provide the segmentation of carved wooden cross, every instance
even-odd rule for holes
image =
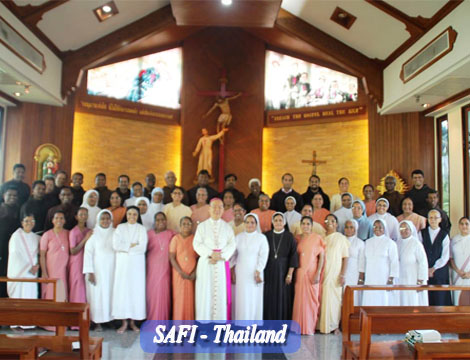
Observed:
[[[302,160],[302,163],[306,163],[311,164],[313,168],[312,171],[312,175],[316,175],[317,165],[320,164],[324,164],[328,163],[325,161],[317,160],[316,153],[316,152],[314,149],[312,156],[312,160]]]

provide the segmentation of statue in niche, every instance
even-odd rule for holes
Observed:
[[[45,176],[50,175],[54,175],[59,169],[59,165],[62,159],[62,155],[60,149],[55,145],[50,143],[46,143],[39,146],[36,150],[34,154],[34,171],[36,180],[42,180]]]
[[[50,153],[47,158],[43,163],[42,170],[42,178],[43,178],[49,175],[54,175],[57,171],[59,167],[59,165],[56,158],[55,158],[54,154]]]
[[[218,96],[215,103],[213,105],[203,117],[204,118],[206,117],[213,111],[218,107],[220,109],[221,113],[218,118],[217,123],[217,133],[224,129],[228,128],[232,120],[232,116],[229,104],[230,101],[235,99],[241,96],[243,94],[241,92],[231,97],[226,97]]]
[[[221,139],[224,135],[229,129],[228,128],[224,128],[214,135],[209,135],[207,129],[203,127],[202,132],[202,136],[199,140],[197,144],[196,148],[193,153],[193,157],[196,157],[199,153],[199,158],[197,170],[197,174],[202,170],[207,170],[212,178],[212,146],[214,141]]]

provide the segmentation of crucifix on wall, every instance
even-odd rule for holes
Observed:
[[[312,175],[316,175],[317,173],[317,165],[320,164],[324,164],[328,163],[326,161],[318,160],[317,159],[316,151],[314,150],[312,154],[312,160],[302,160],[302,163],[307,163],[311,165],[312,165]]]
[[[224,133],[227,131],[232,119],[232,115],[229,102],[243,95],[243,93],[241,92],[228,91],[226,87],[228,80],[226,76],[226,70],[222,68],[220,81],[220,90],[216,91],[198,91],[197,94],[203,96],[216,96],[216,101],[208,111],[203,116],[204,119],[218,107],[220,111],[217,121],[217,134],[211,137],[220,141],[219,151],[219,170],[218,175],[219,191],[223,191],[224,179],[224,164],[225,160],[224,147]],[[212,155],[208,161],[212,162]]]

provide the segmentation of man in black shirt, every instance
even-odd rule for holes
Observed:
[[[17,190],[17,203],[19,207],[28,200],[30,193],[30,189],[29,185],[24,182],[25,172],[25,166],[22,164],[15,164],[13,168],[13,179],[6,182],[0,187],[0,203],[3,202],[3,196],[7,189],[12,189],[12,188]]]
[[[154,189],[156,182],[156,178],[154,174],[152,173],[150,173],[146,175],[145,181],[146,185],[144,188],[144,196],[151,200],[151,194],[153,189]]]
[[[413,185],[413,188],[406,193],[406,197],[410,197],[413,201],[414,206],[413,211],[418,214],[425,210],[427,206],[426,199],[428,194],[432,189],[425,184],[424,183],[424,171],[417,169],[411,173]]]
[[[45,194],[45,184],[43,180],[38,180],[33,183],[32,188],[32,194],[28,201],[22,205],[20,213],[20,219],[23,219],[24,216],[30,214],[34,215],[35,221],[35,225],[33,229],[33,232],[41,234],[43,232],[44,228],[45,221],[48,209],[44,198]]]
[[[323,205],[322,207],[328,210],[330,210],[330,201],[329,197],[323,190],[320,186],[320,177],[316,175],[312,175],[309,179],[309,186],[304,194],[302,194],[302,199],[304,204],[312,204],[313,197],[317,194],[321,195],[323,199]]]
[[[99,200],[98,205],[101,209],[105,209],[109,207],[110,207],[110,199],[112,192],[111,190],[107,188],[106,183],[106,175],[103,173],[98,173],[95,177],[95,186],[94,190],[96,190],[99,194]]]
[[[418,213],[427,218],[430,210],[436,210],[441,214],[440,228],[450,234],[451,224],[448,215],[444,210],[440,208],[439,203],[439,193],[435,190],[432,189],[428,192],[426,200],[427,206]]]
[[[78,207],[72,203],[73,197],[72,193],[70,188],[63,186],[60,192],[59,197],[61,204],[53,207],[48,210],[44,227],[45,231],[49,230],[53,228],[52,220],[56,211],[60,210],[64,212],[66,222],[63,229],[70,230],[74,228],[77,223],[76,216],[77,211],[79,207]]]
[[[83,182],[83,174],[78,172],[77,172],[72,175],[72,184],[71,189],[73,196],[73,203],[77,206],[81,206],[85,192],[85,191],[82,186]]]
[[[232,173],[230,174],[225,175],[224,179],[225,183],[224,190],[220,195],[220,198],[223,199],[225,191],[226,190],[231,190],[234,196],[235,203],[238,203],[244,205],[244,202],[245,198],[243,192],[242,192],[235,188],[236,183],[238,178],[235,174]]]
[[[218,192],[208,185],[209,184],[210,176],[208,171],[206,170],[201,170],[198,175],[198,184],[189,190],[188,189],[189,206],[193,205],[197,203],[196,195],[197,191],[197,189],[201,187],[206,188],[208,195],[208,202],[213,198],[217,197],[219,196]]]
[[[130,180],[129,176],[125,174],[119,176],[118,181],[118,186],[115,191],[118,193],[121,198],[121,205],[124,204],[125,200],[126,200],[131,197],[131,192],[129,188]]]
[[[282,213],[286,212],[285,202],[285,198],[289,196],[293,196],[296,201],[296,205],[295,209],[300,212],[303,206],[302,196],[292,188],[294,180],[293,176],[289,173],[285,173],[282,177],[282,183],[283,185],[281,189],[275,193],[273,195],[271,202],[271,206],[270,208],[276,211],[282,212]]]

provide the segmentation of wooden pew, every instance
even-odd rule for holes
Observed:
[[[351,342],[351,334],[359,334],[361,329],[359,320],[359,315],[360,307],[354,305],[354,291],[373,290],[426,290],[430,291],[455,290],[469,290],[469,288],[464,286],[437,286],[433,285],[413,286],[401,286],[392,285],[388,286],[347,286],[343,297],[342,314],[343,354],[343,358],[346,358],[348,354],[348,349],[356,349],[357,345]],[[470,311],[470,307],[466,306],[462,307],[449,306],[445,307],[361,307],[367,309],[376,309],[383,308],[396,314],[401,311],[418,312],[443,313],[454,313],[457,311]],[[374,333],[401,333],[403,334],[409,330],[417,328],[424,328],[420,325],[407,328],[409,325],[401,323],[398,321],[393,321],[394,328],[387,324],[375,324]],[[439,329],[434,326],[430,327],[440,331],[448,331],[443,328]],[[464,333],[469,333],[468,325],[467,329],[460,331]],[[457,332],[453,330],[451,332]]]
[[[360,310],[360,325],[361,329],[359,346],[359,350],[357,353],[357,342],[353,343],[347,344],[347,351],[352,354],[353,358],[368,359],[371,347],[371,337],[373,333],[399,333],[403,334],[407,331],[418,328],[425,329],[434,329],[444,333],[460,333],[469,331],[470,317],[470,306],[456,306],[453,310],[447,309],[443,311],[438,307],[410,307],[362,307]],[[391,346],[386,343],[380,343],[385,347]]]
[[[416,359],[420,360],[445,359],[470,359],[470,341],[461,341],[457,342],[432,343],[420,344],[415,344],[416,352]]]
[[[0,299],[0,325],[19,325],[52,326],[56,326],[56,336],[18,336],[14,339],[23,339],[27,342],[32,340],[36,341],[36,347],[44,347],[53,351],[61,353],[57,358],[64,359],[70,356],[71,358],[76,357],[82,359],[97,359],[101,358],[101,352],[102,338],[89,338],[89,329],[90,323],[89,308],[89,304],[77,303],[58,302],[55,300],[65,299],[61,291],[60,281],[56,279],[16,279],[0,278],[0,281],[14,281],[48,283],[54,283],[54,294],[53,299],[14,299],[6,298]],[[66,327],[79,326],[79,337],[65,336]],[[72,353],[72,342],[79,341],[80,345],[80,352]],[[53,354],[47,354],[40,358],[47,358]]]

